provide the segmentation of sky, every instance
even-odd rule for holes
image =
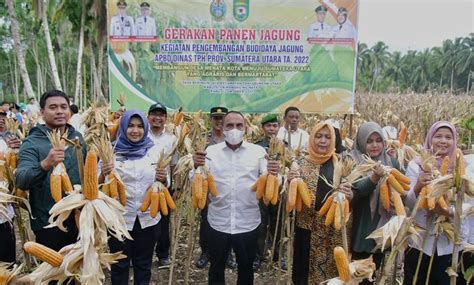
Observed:
[[[359,41],[367,43],[369,47],[379,41],[385,42],[389,47],[391,51],[423,50],[423,49],[441,45],[444,40],[459,37],[465,37],[474,32],[474,0],[359,0]]]

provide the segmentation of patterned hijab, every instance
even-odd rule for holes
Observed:
[[[335,155],[336,143],[336,137],[334,129],[330,124],[323,122],[315,125],[311,132],[309,140],[308,150],[309,154],[306,157],[307,160],[319,165],[323,164],[333,157]],[[325,127],[329,128],[331,138],[331,142],[326,153],[319,153],[316,146],[315,137],[318,132]]]

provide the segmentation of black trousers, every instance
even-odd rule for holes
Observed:
[[[0,224],[0,261],[9,263],[16,262],[16,239],[14,230],[14,226],[8,222]]]
[[[292,281],[296,285],[304,285],[308,284],[309,270],[309,264],[311,237],[311,231],[295,226],[295,232],[293,246],[294,251],[293,256]]]
[[[157,243],[155,249],[156,256],[160,259],[169,258],[170,246],[170,220],[169,215],[167,216],[163,216],[162,214],[160,222],[160,234],[157,240]]]
[[[144,285],[150,283],[153,252],[156,242],[160,234],[160,224],[161,222],[156,225],[142,229],[137,217],[135,221],[133,229],[130,233],[133,239],[121,242],[112,236],[109,240],[109,248],[112,253],[122,251],[127,257],[118,261],[118,263],[112,265],[111,272],[112,285],[128,285],[130,260],[132,262],[134,275],[134,285]]]
[[[267,239],[267,232],[270,231],[270,248],[273,244],[273,240],[275,237],[277,241],[275,245],[275,249],[273,261],[278,261],[279,253],[279,244],[281,232],[281,220],[277,230],[276,226],[278,215],[278,205],[266,205],[260,200],[259,205],[261,217],[261,223],[258,230],[257,248],[256,257],[257,260],[263,260],[265,257],[265,250]]]
[[[208,280],[209,284],[225,284],[225,272],[226,262],[231,248],[233,249],[236,255],[236,259],[238,266],[237,284],[240,285],[249,284],[253,284],[253,262],[255,257],[256,247],[256,242],[258,234],[258,226],[256,229],[249,232],[237,234],[229,234],[218,231],[210,227],[210,240],[212,240],[212,244],[209,244],[210,262],[211,262],[208,275]]]
[[[378,270],[380,267],[382,263],[384,254],[382,252],[378,251],[374,253],[360,252],[352,252],[352,260],[356,260],[365,259],[372,255],[373,259],[373,263],[374,262],[376,266],[376,270]],[[369,280],[365,279],[365,280],[358,284],[367,285],[373,284],[376,282],[370,282]]]
[[[451,266],[452,254],[440,256],[436,255],[433,260],[433,262],[430,274],[429,283],[431,285],[443,285],[450,284],[450,280],[449,276],[446,272],[446,269]],[[405,269],[404,285],[412,285],[415,274],[418,261],[419,254],[418,250],[413,248],[409,248],[405,254],[404,271]],[[427,277],[427,273],[429,264],[430,256],[423,253],[422,260],[416,284],[425,284]],[[457,285],[461,285],[466,284],[462,275],[460,272],[458,272]]]
[[[68,219],[65,220],[64,225],[68,231],[64,232],[57,227],[49,228],[44,228],[40,230],[34,232],[36,237],[36,242],[46,246],[54,250],[58,251],[65,246],[72,244],[76,242],[78,237],[78,231],[73,214],[71,214]]]
[[[199,234],[199,243],[201,250],[201,252],[209,256],[209,243],[210,237],[209,239],[210,231],[210,226],[207,217],[208,210],[207,206],[205,208],[201,210],[201,218]]]

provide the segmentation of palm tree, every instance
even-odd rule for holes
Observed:
[[[466,94],[469,94],[471,73],[473,69],[474,63],[474,33],[471,33],[469,37],[463,38],[457,48],[456,54],[457,54],[455,63],[456,73],[460,74],[467,70],[469,71],[468,74],[467,81]]]
[[[415,82],[417,87],[417,91],[421,92],[425,92],[428,85],[428,79],[430,67],[430,58],[431,54],[429,49],[426,49],[422,52],[417,53],[417,56],[416,67],[413,74],[414,83]]]
[[[371,48],[369,53],[370,63],[372,70],[373,70],[372,74],[372,82],[368,93],[372,93],[372,91],[376,83],[378,76],[381,74],[384,67],[388,61],[390,54],[388,50],[388,46],[383,42],[379,41]]]
[[[22,46],[21,41],[18,23],[14,6],[13,0],[6,0],[6,4],[8,9],[8,13],[10,18],[11,24],[11,29],[16,55],[18,60],[18,64],[20,69],[20,74],[22,78],[26,95],[29,97],[27,98],[35,97],[34,93],[28,72],[25,61],[25,57]]]
[[[390,59],[388,62],[388,67],[386,71],[386,75],[392,79],[396,86],[397,92],[400,92],[401,87],[400,89],[401,80],[405,80],[405,73],[404,62],[403,57],[399,51],[397,51],[392,54]]]

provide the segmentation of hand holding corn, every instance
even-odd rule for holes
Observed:
[[[18,137],[14,136],[8,136],[10,137],[6,137],[5,140],[6,143],[9,148],[16,149],[20,148],[21,144],[21,140]]]
[[[103,177],[107,177],[114,169],[114,163],[112,161],[108,162],[104,162],[103,160],[101,167],[101,176]]]
[[[194,168],[196,169],[200,166],[204,166],[205,165],[205,161],[207,153],[204,151],[196,151],[193,155]]]
[[[156,170],[155,177],[156,175],[156,180],[161,182],[164,183],[166,182],[167,172],[167,170],[162,168],[157,168]]]
[[[339,192],[343,193],[348,200],[351,201],[353,197],[352,184],[348,182],[343,182],[345,183],[340,184],[339,188]]]
[[[45,170],[49,170],[53,167],[57,165],[65,160],[65,148],[63,147],[56,147],[58,148],[53,148],[49,151],[48,155],[41,163],[42,168]]]
[[[276,175],[278,174],[280,166],[280,164],[278,160],[268,160],[267,167],[267,171],[269,174]]]

